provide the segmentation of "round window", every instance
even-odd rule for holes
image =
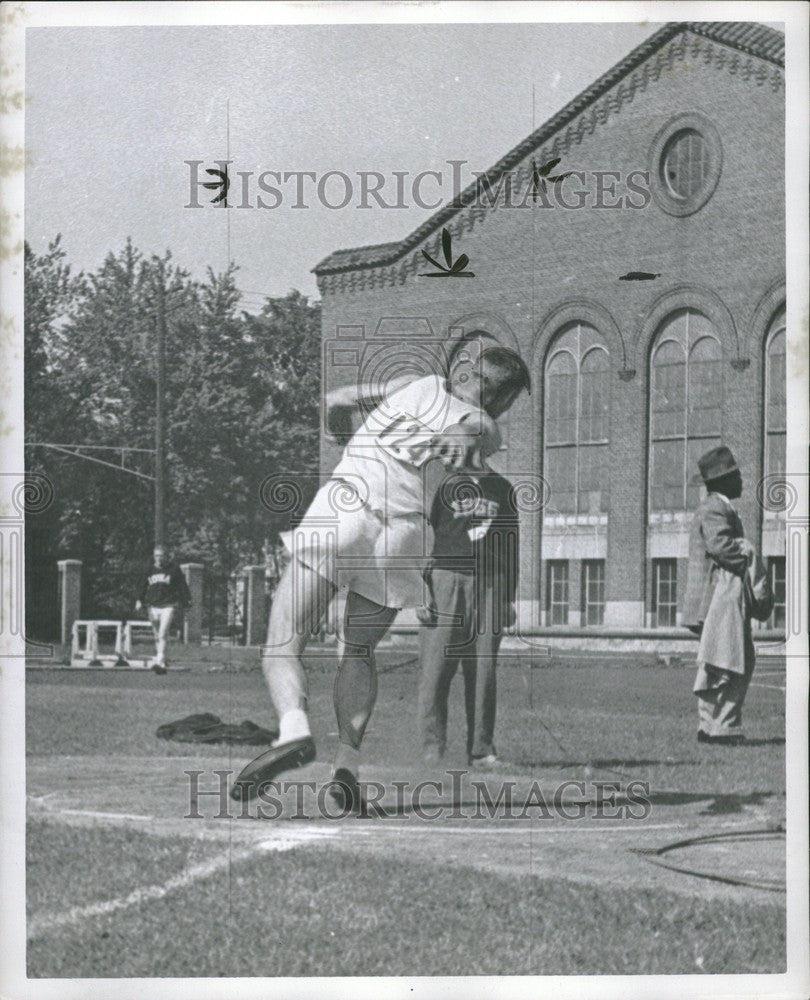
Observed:
[[[653,193],[659,206],[670,214],[683,216],[693,214],[706,203],[713,193],[719,180],[722,156],[719,134],[712,124],[700,114],[690,113],[677,116],[665,125],[655,138],[651,151],[650,175],[653,180]]]
[[[694,129],[685,129],[676,133],[667,143],[661,161],[662,178],[672,197],[683,201],[700,193],[705,184],[708,173],[709,161],[708,149],[701,133]]]

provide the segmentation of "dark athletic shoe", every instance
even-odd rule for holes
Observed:
[[[338,768],[330,779],[329,790],[330,796],[335,804],[339,806],[342,816],[350,815],[357,816],[366,814],[367,805],[363,797],[357,777],[346,768]]]
[[[160,675],[165,675],[167,672],[167,665],[156,662],[152,666],[151,668],[154,673]]]
[[[237,801],[255,798],[258,792],[259,787],[264,783],[272,780],[281,773],[304,766],[315,759],[316,752],[313,738],[309,736],[273,747],[257,757],[247,765],[238,776],[231,789],[231,797]]]

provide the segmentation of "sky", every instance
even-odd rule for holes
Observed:
[[[313,267],[335,249],[402,239],[433,212],[412,203],[412,176],[427,170],[449,171],[447,160],[464,160],[463,185],[487,168],[659,27],[649,24],[333,25],[299,26],[32,28],[26,32],[26,239],[39,252],[60,232],[73,269],[97,269],[108,252],[120,250],[128,237],[147,255],[171,249],[174,259],[198,278],[226,267],[230,252],[247,308],[256,308],[265,295],[283,295],[293,288],[317,298]],[[276,208],[260,209],[257,176],[264,171],[343,171],[353,186],[348,206],[332,210],[319,204],[314,184],[304,179],[304,208],[295,209],[296,179],[278,184],[282,201]],[[191,170],[184,160],[203,160],[200,172],[226,157],[234,161],[230,171],[249,171],[246,208],[223,209],[207,203],[217,193],[199,192],[200,208],[190,208]],[[408,171],[404,190],[408,208],[361,207],[359,171],[379,171],[386,179],[382,199],[395,204],[395,171]],[[346,193],[345,182],[334,176],[322,190],[333,205]],[[434,181],[427,178],[421,191],[425,202],[439,201]],[[231,187],[231,204],[243,202],[241,188]],[[442,189],[443,202],[453,197],[449,178]]]

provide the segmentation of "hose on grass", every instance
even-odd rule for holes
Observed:
[[[598,770],[619,776],[628,780],[635,780],[635,776],[626,773],[617,769],[602,765],[595,761],[591,760],[586,762],[573,760],[573,765],[583,767],[585,771],[586,777],[590,777],[593,770]],[[551,728],[538,716],[537,720],[540,724],[547,732],[565,756],[571,758],[575,756],[559,739]]]
[[[675,850],[702,844],[718,842],[744,842],[748,840],[774,839],[784,836],[784,828],[779,826],[749,830],[725,832],[703,835],[673,842],[657,849],[641,848],[629,849],[654,865],[682,874],[686,874],[724,884],[761,889],[765,891],[785,893],[787,884],[778,880],[765,878],[758,879],[721,875],[714,872],[707,872],[662,860],[663,855]]]

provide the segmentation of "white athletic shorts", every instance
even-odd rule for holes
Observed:
[[[317,493],[301,522],[294,528],[280,536],[290,555],[332,582],[340,590],[353,591],[383,606],[399,609],[421,605],[424,597],[422,571],[432,548],[432,529],[423,514],[407,514],[387,517],[365,505],[355,489],[346,480],[329,480]]]

